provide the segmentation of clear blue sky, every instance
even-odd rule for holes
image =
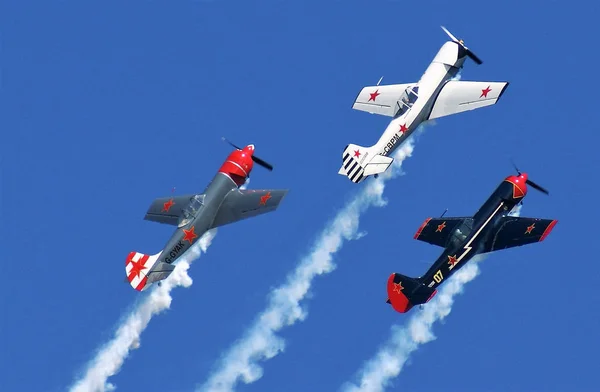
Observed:
[[[272,173],[255,167],[250,188],[291,188],[279,211],[221,229],[207,254],[191,266],[192,287],[174,289],[171,309],[153,319],[119,374],[110,379],[123,391],[185,391],[204,381],[227,348],[238,339],[265,305],[268,292],[283,281],[328,221],[360,187],[337,174],[345,144],[369,145],[375,142],[389,120],[350,109],[358,90],[384,76],[384,83],[416,82],[446,38],[439,26],[443,23],[485,61],[482,66],[467,61],[462,80],[509,80],[511,84],[497,106],[438,120],[417,142],[414,154],[403,166],[406,175],[389,182],[385,192],[389,206],[369,210],[360,225],[369,235],[347,244],[336,256],[337,270],[315,281],[305,321],[281,332],[288,345],[285,353],[266,363],[264,378],[240,391],[275,391],[338,390],[389,335],[390,326],[407,318],[385,305],[385,282],[392,271],[419,276],[440,250],[411,238],[424,219],[449,209],[449,216],[472,214],[505,176],[512,174],[511,157],[552,195],[529,192],[522,215],[560,220],[546,242],[495,253],[482,264],[482,274],[465,288],[445,322],[434,327],[437,340],[419,349],[390,391],[589,391],[597,389],[597,357],[600,329],[596,227],[599,161],[597,150],[597,5],[589,1],[486,2],[326,1],[216,1],[154,2],[5,1],[0,7],[1,43],[1,240],[4,275],[0,290],[0,390],[5,391],[65,391],[140,295],[124,283],[124,259],[131,250],[152,254],[161,250],[173,228],[141,220],[152,200],[170,193],[201,192],[230,150],[219,138],[224,135],[239,144],[256,143],[256,154],[276,165]]]

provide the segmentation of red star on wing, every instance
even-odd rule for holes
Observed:
[[[164,203],[163,206],[163,212],[168,212],[171,207],[175,204],[173,200],[174,199],[170,199],[170,200]]]
[[[448,264],[450,265],[450,269],[451,268],[458,262],[456,256],[457,255],[452,256],[448,255],[448,260],[449,258]]]
[[[404,288],[401,283],[401,282],[397,283],[394,283],[394,287],[393,291],[398,293],[399,295]]]
[[[189,229],[191,230],[187,230],[183,229],[184,235],[184,236],[183,240],[188,241],[191,245],[193,241],[193,240],[198,237],[196,233],[195,232],[195,227],[193,226]]]
[[[436,231],[437,232],[441,232],[446,226],[446,222],[444,222],[446,221],[442,222],[442,224],[438,225]]]
[[[526,234],[531,234],[533,229],[535,228],[535,223],[533,223],[533,224],[527,227],[525,233]]]
[[[368,101],[369,103],[372,99],[372,101],[375,101],[378,95],[380,95],[380,92],[379,94],[377,89],[375,92],[371,93],[370,94],[370,99]]]
[[[487,95],[491,90],[489,84],[488,87],[486,89],[482,89],[482,93],[479,98],[486,97],[487,99]]]
[[[356,149],[358,150],[354,150],[354,157],[360,157],[361,153],[360,154],[360,150]]]
[[[145,265],[144,267],[145,261],[143,255],[137,262],[132,260],[131,259],[132,268],[130,271],[130,277],[133,273],[134,277],[139,277],[140,273],[145,269]]]
[[[266,195],[261,196],[260,201],[260,205],[266,205],[266,203],[272,196],[270,191],[265,194]]]
[[[406,124],[402,124],[401,126],[400,124],[400,131],[403,135],[408,129],[408,127],[406,127]]]

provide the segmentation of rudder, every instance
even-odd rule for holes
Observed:
[[[395,310],[401,313],[407,313],[414,305],[418,305],[426,303],[437,293],[437,290],[428,287],[421,283],[419,279],[412,278],[396,273],[392,273],[388,279],[387,286],[388,301]]]
[[[348,144],[344,150],[342,156],[343,162],[338,174],[345,175],[354,183],[360,183],[369,176],[385,172],[389,167],[393,161],[393,158],[373,153],[371,149],[353,144]]]
[[[127,279],[132,287],[137,290],[140,291],[144,290],[148,282],[148,276],[152,268],[156,263],[161,253],[151,256],[147,255],[133,251],[135,252],[130,252],[125,262]]]

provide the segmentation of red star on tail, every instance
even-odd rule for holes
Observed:
[[[145,261],[143,257],[140,257],[140,258],[137,262],[132,260],[131,263],[132,264],[132,268],[130,271],[130,276],[133,275],[133,277],[139,277],[140,273],[145,269],[144,265]]]
[[[361,154],[359,150],[354,150],[354,157],[360,157]]]
[[[404,288],[401,283],[401,282],[397,283],[394,283],[394,287],[393,291],[398,293],[399,295]]]

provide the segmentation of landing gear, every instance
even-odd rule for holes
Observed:
[[[374,177],[376,180],[379,176],[379,174],[375,174]]]

